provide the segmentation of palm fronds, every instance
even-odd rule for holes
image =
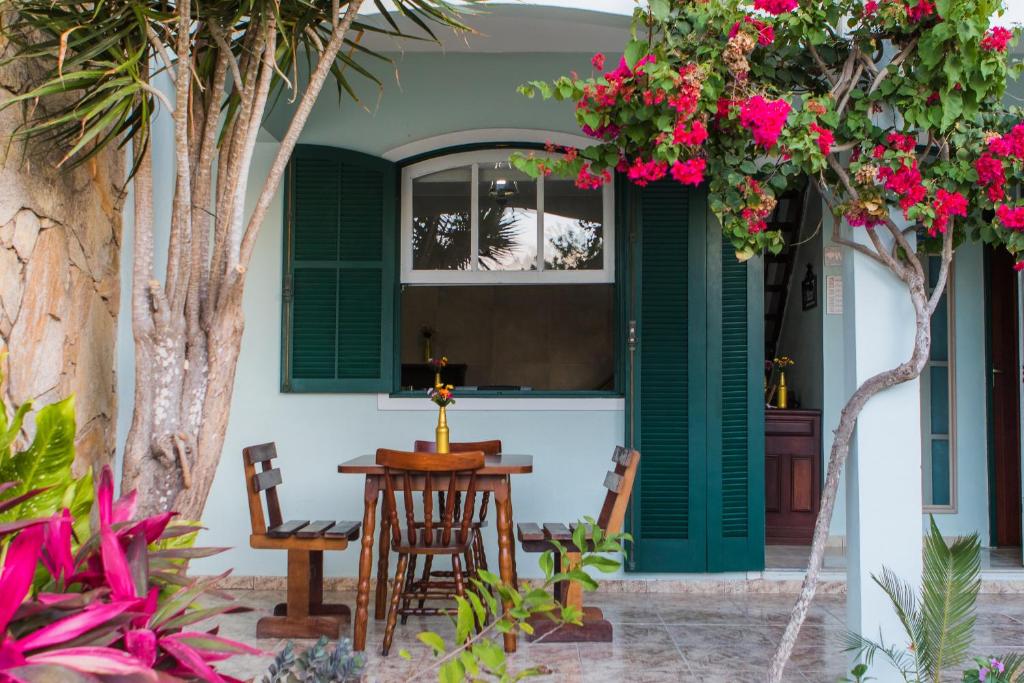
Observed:
[[[888,568],[884,568],[881,575],[872,575],[873,580],[888,596],[905,632],[909,648],[903,649],[886,643],[880,633],[878,641],[853,633],[846,634],[846,649],[855,653],[870,665],[876,656],[883,655],[908,682],[940,681],[943,672],[959,667],[966,661],[973,642],[976,600],[980,587],[980,542],[976,534],[956,539],[947,545],[932,516],[924,545],[922,587],[917,591]],[[1010,656],[1005,659],[1019,669],[1024,662],[1024,657]]]

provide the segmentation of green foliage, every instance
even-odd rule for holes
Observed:
[[[291,641],[278,653],[262,679],[262,683],[342,683],[361,680],[365,664],[365,658],[360,654],[352,652],[350,639],[344,637],[331,648],[327,637],[321,637],[314,645],[296,656],[294,650],[294,645]]]
[[[937,0],[933,11],[910,12],[912,3],[881,1],[869,12],[862,0],[806,1],[776,15],[756,10],[752,1],[692,2],[649,0],[635,9],[631,37],[623,46],[623,63],[603,67],[603,56],[597,56],[594,73],[526,83],[519,89],[525,96],[574,102],[576,122],[594,141],[584,148],[513,156],[513,163],[527,174],[579,177],[588,188],[606,182],[613,168],[641,185],[680,170],[678,182],[697,184],[701,175],[687,175],[675,165],[692,162],[701,168],[710,207],[742,260],[762,251],[780,252],[783,237],[768,221],[778,195],[812,178],[835,215],[857,226],[886,224],[890,232],[899,230],[891,217],[900,214],[923,227],[920,242],[936,243],[952,222],[954,245],[971,236],[1002,245],[1024,258],[1024,230],[992,222],[991,211],[1005,199],[980,182],[975,166],[994,136],[1007,133],[1022,120],[1021,108],[1004,103],[1008,77],[1016,77],[1023,67],[1019,55],[984,43],[1006,3],[1001,0]],[[785,127],[759,142],[755,130],[769,109],[747,106],[762,100],[779,104]],[[922,191],[912,196],[898,183],[887,186],[879,167],[898,170],[905,164],[921,175],[905,184]],[[948,222],[939,192],[961,194],[967,201],[967,214]],[[1017,153],[1000,156],[1008,183],[1024,180],[1024,159]],[[677,134],[698,124],[708,131],[707,141],[689,142]],[[911,149],[894,149],[889,134],[911,135]],[[1010,46],[1019,41],[1020,28],[1014,28]]]
[[[863,677],[876,656],[881,655],[891,663],[908,683],[939,683],[944,672],[964,665],[973,643],[976,599],[980,589],[980,543],[976,534],[956,539],[948,546],[931,516],[929,533],[925,540],[922,584],[919,593],[887,568],[873,579],[889,598],[906,634],[908,645],[906,649],[851,633],[847,635],[848,649],[863,659],[864,664],[852,673]],[[1024,659],[1017,654],[996,659],[1008,670],[1017,671]],[[977,680],[978,669],[974,669],[974,679],[967,675],[965,680]],[[979,667],[992,660],[979,659]],[[1005,680],[1000,678],[987,678],[991,681]]]
[[[20,434],[24,419],[32,409],[32,404],[28,402],[16,408],[11,419],[7,419],[7,408],[0,400],[0,481],[18,483],[0,495],[0,500],[10,500],[35,490],[40,492],[0,514],[0,523],[32,518],[48,517],[65,508],[69,509],[75,521],[75,530],[79,538],[88,537],[88,519],[93,499],[93,483],[91,471],[76,480],[71,469],[75,454],[74,442],[76,429],[73,396],[43,407],[35,415],[35,434],[27,449],[12,454],[11,447]],[[0,354],[1,365],[7,354]]]
[[[557,629],[568,624],[580,624],[583,616],[578,609],[560,604],[552,595],[554,584],[562,582],[579,583],[586,592],[596,590],[599,583],[588,573],[589,569],[611,574],[622,565],[614,556],[624,555],[623,543],[632,540],[628,534],[605,534],[589,516],[574,529],[572,546],[581,554],[578,566],[556,573],[555,555],[561,559],[557,566],[567,569],[569,548],[558,541],[551,541],[552,549],[541,553],[538,562],[545,578],[536,586],[525,584],[519,590],[501,581],[499,577],[488,571],[479,571],[465,597],[456,596],[457,609],[452,618],[456,634],[450,645],[441,635],[431,631],[423,632],[417,636],[435,658],[433,666],[441,683],[490,680],[507,683],[550,673],[547,667],[539,666],[513,672],[498,636],[507,633],[533,634],[532,617],[549,618]],[[411,654],[403,649],[399,655],[410,660]],[[588,528],[592,537],[587,540]]]
[[[41,78],[25,91],[8,100],[3,107],[44,100],[53,101],[54,107],[30,107],[26,124],[16,132],[19,139],[31,139],[57,147],[77,166],[108,145],[121,145],[137,133],[145,142],[160,101],[149,83],[174,65],[179,31],[177,5],[151,0],[81,3],[46,0],[12,0],[4,7],[9,12],[0,29],[13,46],[12,53],[0,63],[32,58],[45,68]],[[304,0],[212,0],[192,4],[189,46],[194,74],[200,90],[209,90],[218,68],[215,53],[220,43],[228,46],[243,71],[253,42],[264,40],[271,21],[276,34],[276,67],[271,82],[272,98],[277,98],[303,68],[308,69],[331,36],[333,6],[345,13],[349,1],[335,3]],[[422,34],[418,38],[435,39],[431,24],[467,29],[447,0],[396,0],[390,10],[375,0],[385,24],[353,20],[350,30],[417,39],[403,33],[392,15],[396,13],[410,20]],[[392,59],[368,48],[357,39],[346,39],[330,70],[339,92],[359,101],[352,82],[353,74],[380,87],[380,81],[364,62],[390,63]],[[238,89],[231,89],[222,109],[226,112],[221,131],[234,121],[241,106]]]

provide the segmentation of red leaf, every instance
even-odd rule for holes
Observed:
[[[96,674],[114,675],[145,674],[147,680],[156,680],[156,674],[136,658],[126,652],[106,647],[77,647],[38,653],[26,658],[27,663],[38,665],[47,664],[66,667],[78,671]]]
[[[36,570],[36,561],[42,542],[43,532],[41,526],[33,526],[22,531],[12,542],[8,549],[0,579],[0,632],[6,632],[9,621],[29,591]]]
[[[67,642],[104,624],[114,617],[136,606],[138,600],[109,603],[95,603],[82,611],[54,622],[27,635],[18,641],[18,645],[25,651],[48,647]]]
[[[159,639],[159,645],[184,667],[203,680],[209,683],[222,683],[223,680],[212,667],[207,664],[199,653],[189,646],[170,637]]]
[[[132,574],[125,553],[120,544],[118,536],[108,526],[100,531],[101,552],[105,577],[114,597],[120,599],[137,597]]]

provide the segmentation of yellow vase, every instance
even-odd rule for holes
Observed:
[[[450,452],[449,431],[446,418],[446,407],[442,406],[439,409],[439,414],[435,435],[436,453],[446,454]]]
[[[777,407],[781,409],[788,408],[788,390],[785,376],[785,372],[780,370],[777,399]]]
[[[435,372],[434,387],[438,387],[442,386],[442,379],[440,370]]]

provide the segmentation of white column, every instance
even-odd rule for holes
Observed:
[[[919,381],[914,380],[883,392],[868,402],[859,419],[846,477],[848,592],[848,627],[860,635],[904,647],[908,640],[887,597],[870,577],[887,567],[916,587],[919,583],[922,565],[922,505],[920,407]],[[847,383],[849,391],[871,376],[905,361],[912,350],[915,320],[907,289],[890,271],[866,257],[846,249],[844,264]],[[902,681],[881,657],[876,657],[870,675],[881,683]]]

